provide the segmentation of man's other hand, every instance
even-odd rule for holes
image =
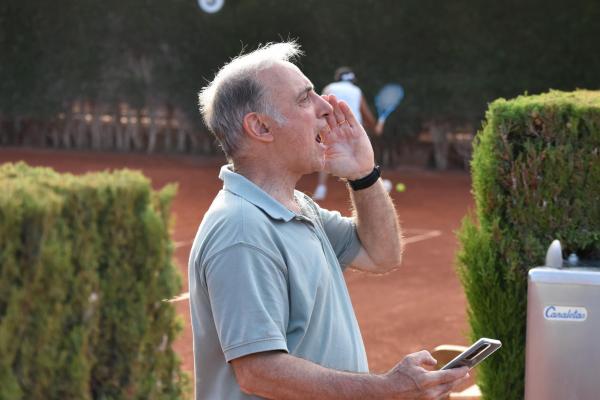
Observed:
[[[391,393],[394,393],[394,399],[426,400],[441,399],[446,399],[453,389],[463,384],[469,377],[468,368],[466,367],[441,371],[432,371],[425,368],[434,368],[437,362],[428,351],[420,351],[420,352],[409,354],[399,363],[384,375],[385,381]]]

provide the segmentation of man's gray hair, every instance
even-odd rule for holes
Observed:
[[[268,68],[278,61],[289,61],[302,54],[300,47],[295,41],[275,43],[267,44],[250,53],[237,56],[219,70],[212,82],[202,89],[199,94],[199,101],[200,111],[208,128],[217,138],[227,158],[231,161],[240,145],[240,140],[243,135],[243,119],[246,114],[253,112],[267,114],[281,124],[285,121],[271,100],[263,85],[258,81],[257,74],[262,70]]]

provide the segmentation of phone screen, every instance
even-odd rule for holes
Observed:
[[[491,344],[486,343],[476,348],[472,353],[465,357],[465,360],[472,360],[476,357],[480,355],[484,351],[491,346],[489,345]]]

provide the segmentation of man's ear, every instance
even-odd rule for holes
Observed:
[[[254,112],[252,112],[245,115],[243,119],[243,129],[245,134],[251,139],[252,139],[267,143],[268,142],[272,142],[274,138],[271,131],[269,127],[269,123],[268,118],[261,114]]]

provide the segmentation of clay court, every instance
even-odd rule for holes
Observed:
[[[455,271],[455,255],[458,247],[455,233],[462,218],[473,205],[468,173],[460,171],[440,172],[405,168],[392,171],[384,170],[384,178],[406,184],[406,192],[392,194],[402,223],[407,244],[401,268],[386,275],[372,275],[348,270],[345,275],[366,346],[371,370],[375,372],[385,372],[408,353],[424,349],[430,350],[443,343],[468,345],[465,297]],[[187,156],[153,156],[107,153],[2,148],[0,152],[0,162],[24,161],[31,165],[51,167],[58,171],[78,174],[89,171],[125,168],[140,170],[151,179],[154,187],[159,188],[170,182],[178,182],[179,190],[173,204],[174,223],[172,237],[176,244],[175,261],[184,278],[183,294],[173,301],[185,322],[185,329],[175,346],[182,359],[185,371],[193,371],[192,343],[187,296],[187,261],[193,238],[204,213],[221,186],[217,171],[224,162],[221,158],[206,159]],[[347,216],[350,212],[345,184],[330,179],[330,196],[319,204],[326,208],[339,210]],[[300,190],[310,193],[316,182],[316,175],[304,177],[299,184]]]

